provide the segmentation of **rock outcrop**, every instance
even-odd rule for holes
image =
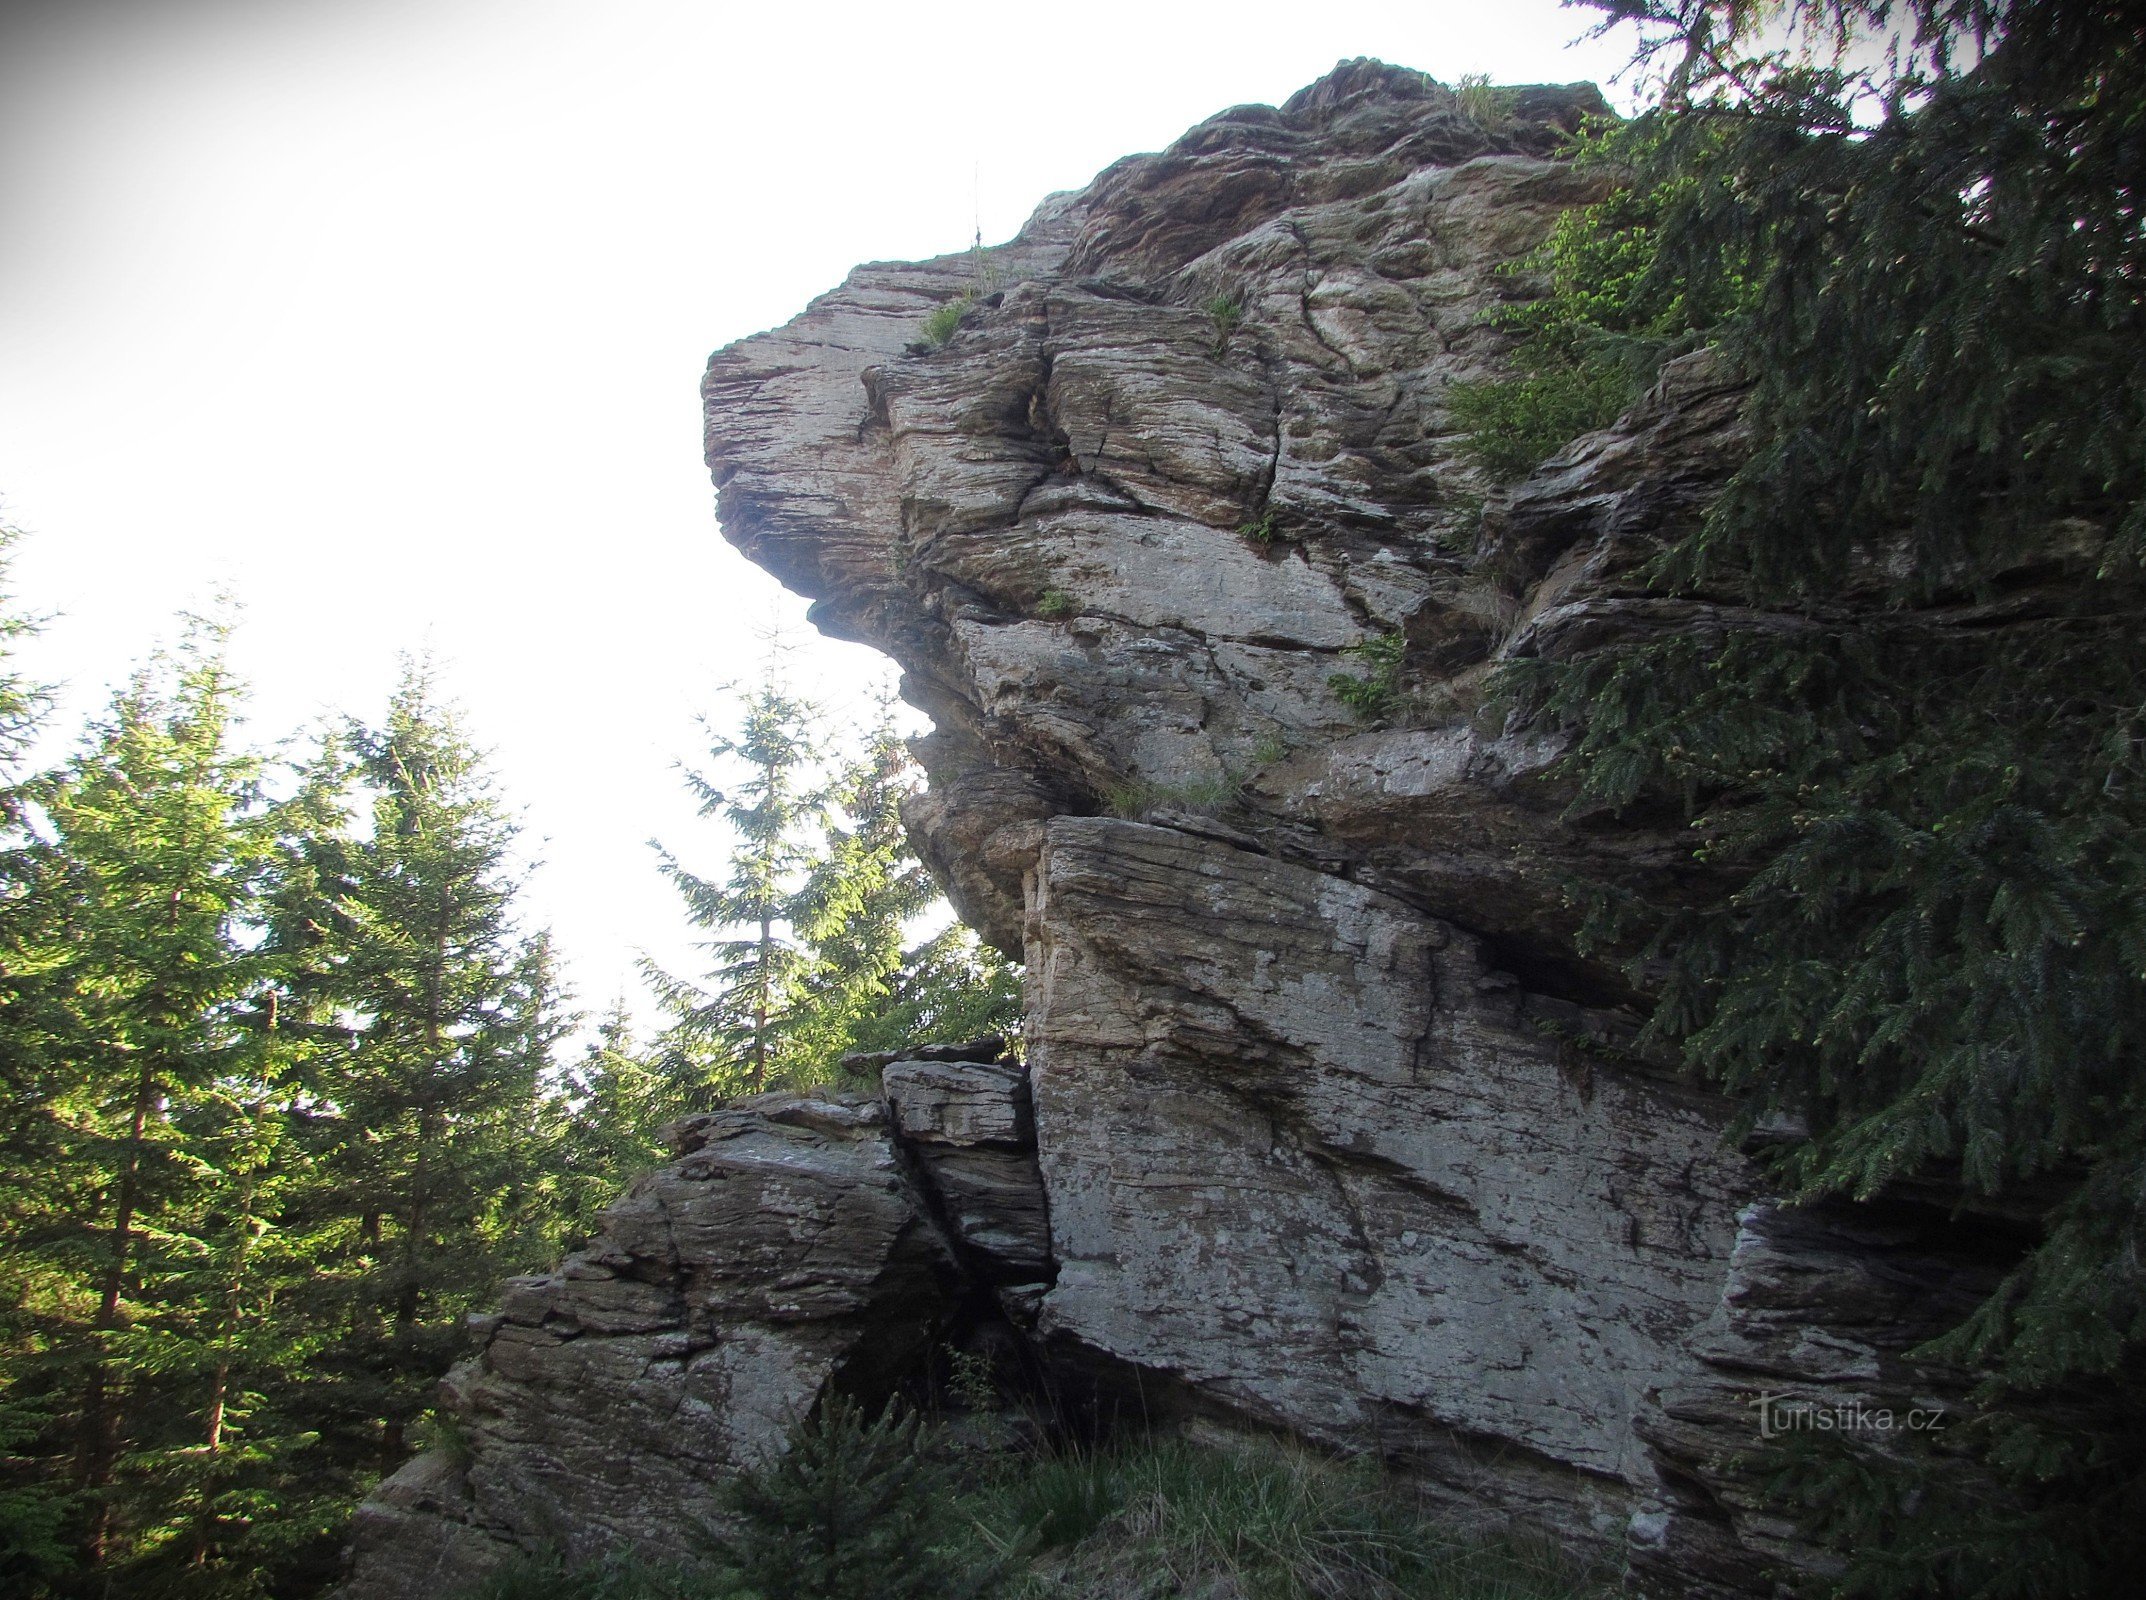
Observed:
[[[1509,270],[1596,183],[1554,153],[1599,97],[1587,87],[1506,91],[1493,125],[1419,74],[1353,61],[1279,108],[1239,107],[1043,206],[1015,240],[987,253],[863,267],[790,324],[717,353],[706,380],[707,447],[727,538],[813,601],[820,627],[890,653],[936,730],[917,747],[931,782],[905,819],[967,919],[1027,965],[1027,1074],[981,1063],[886,1065],[883,1104],[806,1100],[723,1112],[697,1149],[622,1200],[599,1250],[513,1292],[478,1361],[451,1386],[474,1440],[468,1470],[412,1469],[369,1515],[433,1527],[446,1564],[480,1527],[528,1543],[552,1520],[579,1549],[619,1535],[654,1541],[746,1448],[869,1349],[884,1366],[988,1300],[1057,1368],[1129,1375],[1145,1397],[1389,1456],[1459,1508],[1527,1518],[1629,1562],[1639,1588],[1662,1594],[1766,1593],[1778,1571],[1822,1561],[1751,1487],[1756,1396],[1942,1410],[1958,1384],[1905,1354],[2002,1265],[2004,1246],[1930,1208],[1788,1211],[1724,1137],[1730,1108],[1636,1053],[1628,979],[1580,953],[1566,885],[1579,876],[1668,902],[1721,892],[1667,823],[1578,812],[1557,776],[1558,737],[1483,712],[1483,680],[1500,662],[1721,620],[1637,580],[1649,542],[1698,514],[1738,457],[1740,392],[1700,356],[1674,363],[1641,407],[1502,494],[1476,479],[1459,448],[1447,387],[1499,369],[1498,306],[1530,287]]]
[[[740,1468],[764,1460],[830,1386],[883,1396],[930,1358],[938,1342],[971,1316],[964,1298],[978,1289],[956,1257],[985,1253],[1033,1281],[1047,1270],[1033,1207],[1039,1200],[1024,1072],[988,1062],[897,1062],[887,1068],[888,1098],[860,1091],[766,1095],[665,1129],[676,1159],[641,1178],[603,1214],[600,1235],[553,1273],[510,1280],[497,1312],[471,1319],[478,1352],[449,1375],[443,1399],[462,1427],[460,1448],[421,1456],[385,1483],[358,1515],[356,1574],[344,1599],[434,1596],[476,1577],[518,1551],[585,1559],[623,1548],[654,1558],[687,1559],[721,1516],[720,1485]],[[957,1182],[940,1195],[914,1156],[944,1149],[950,1158],[988,1153],[992,1163],[957,1167]],[[951,1233],[936,1219],[971,1215],[980,1191],[1004,1202],[1003,1215]],[[925,1125],[916,1145],[900,1133],[906,1123]]]

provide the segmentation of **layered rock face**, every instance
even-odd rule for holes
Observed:
[[[930,1358],[938,1341],[975,1316],[967,1301],[986,1278],[1027,1285],[1032,1306],[1046,1270],[1025,1075],[984,1048],[975,1062],[898,1062],[886,1069],[887,1093],[770,1094],[666,1129],[677,1159],[640,1179],[605,1212],[597,1240],[549,1274],[511,1280],[497,1312],[472,1320],[478,1351],[447,1378],[443,1399],[464,1433],[461,1449],[422,1456],[384,1484],[359,1512],[354,1575],[344,1599],[434,1596],[474,1579],[520,1551],[586,1559],[625,1549],[656,1559],[689,1559],[721,1515],[719,1487],[740,1468],[765,1460],[829,1387],[883,1396]],[[972,1213],[979,1190],[993,1203],[990,1220],[942,1225]],[[954,1173],[941,1192],[925,1164]]]
[[[1418,1460],[1457,1488],[1578,1531],[1625,1521],[1632,1486],[1652,1479],[1632,1418],[1648,1394],[1684,1373],[1683,1339],[1715,1305],[1733,1240],[1740,1173],[1720,1152],[1716,1107],[1657,1081],[1601,1071],[1559,1037],[1611,1036],[1613,1021],[1520,989],[1477,938],[1379,891],[1179,830],[1109,820],[1054,822],[1035,880],[1032,1059],[1059,1271],[1043,1331],[1179,1378],[1234,1409],[1338,1445]],[[1507,1446],[1494,1474],[1477,1469],[1477,1445]]]
[[[1027,965],[1027,1076],[981,1063],[889,1065],[880,1110],[805,1102],[723,1113],[729,1130],[622,1201],[611,1244],[514,1294],[456,1400],[476,1423],[468,1471],[412,1470],[385,1510],[429,1531],[482,1525],[528,1545],[548,1515],[583,1549],[620,1534],[654,1541],[773,1417],[840,1382],[867,1325],[881,1362],[897,1361],[988,1301],[1055,1371],[1101,1374],[1165,1403],[1388,1456],[1461,1511],[1529,1519],[1615,1558],[1654,1594],[1766,1593],[1779,1571],[1820,1561],[1753,1488],[1758,1395],[1902,1408],[1958,1392],[1904,1354],[1992,1281],[1999,1255],[1935,1211],[1786,1211],[1723,1136],[1729,1109],[1630,1049],[1639,994],[1578,952],[1564,886],[1579,876],[1666,900],[1718,893],[1672,828],[1571,812],[1555,735],[1482,713],[1482,680],[1498,663],[1711,620],[1634,578],[1650,541],[1698,512],[1738,457],[1740,393],[1697,357],[1675,364],[1635,413],[1498,494],[1459,455],[1446,387],[1499,368],[1498,305],[1530,287],[1508,271],[1594,183],[1553,154],[1598,96],[1589,88],[1507,90],[1493,126],[1420,74],[1355,61],[1277,108],[1239,107],[1043,206],[1015,240],[987,253],[864,267],[786,326],[717,353],[706,376],[707,445],[727,537],[814,602],[820,627],[887,651],[937,730],[918,745],[930,782],[906,820],[968,920]],[[650,1206],[674,1228],[787,1240],[719,1264],[635,1230]],[[788,1255],[815,1221],[848,1206],[841,1251]],[[577,1427],[607,1442],[660,1415],[627,1461],[566,1443]]]

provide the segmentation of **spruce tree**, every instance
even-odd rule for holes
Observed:
[[[232,1276],[233,1234],[251,1231],[232,1206],[234,1192],[257,1184],[257,1155],[217,1146],[234,1106],[270,1099],[278,1062],[248,1021],[274,980],[271,965],[249,939],[273,853],[276,817],[260,791],[261,762],[231,745],[240,692],[225,662],[225,625],[196,620],[175,653],[133,677],[75,759],[38,794],[43,821],[9,993],[17,1114],[10,1144],[35,1148],[40,1164],[14,1261],[19,1311],[39,1325],[41,1387],[70,1416],[82,1513],[78,1544],[85,1566],[138,1557],[171,1535],[172,1497],[185,1488],[153,1470],[161,1451],[220,1442],[230,1399],[211,1374],[229,1366],[230,1344],[209,1332],[221,1309],[226,1332],[242,1290]]]
[[[577,1192],[571,1161],[579,1133],[573,1071],[564,1059],[567,1046],[586,1019],[574,1007],[548,928],[525,940],[514,973],[509,1010],[516,1035],[511,1049],[528,1075],[527,1117],[519,1130],[503,1129],[512,1146],[511,1181],[496,1192],[495,1207],[486,1225],[506,1257],[534,1265],[554,1261],[568,1245],[587,1202]]]
[[[723,1551],[748,1591],[767,1600],[962,1600],[996,1591],[1002,1574],[999,1563],[967,1564],[944,1553],[943,1516],[954,1487],[949,1474],[926,1454],[920,1421],[892,1402],[873,1420],[848,1396],[835,1394],[812,1417],[793,1429],[782,1453],[759,1469],[733,1479],[727,1497],[738,1526]]]
[[[426,667],[408,665],[382,725],[350,732],[370,830],[348,846],[334,898],[334,995],[353,1023],[350,1047],[321,1078],[331,1113],[316,1128],[344,1228],[347,1335],[334,1350],[346,1412],[376,1418],[381,1464],[401,1459],[410,1423],[429,1405],[432,1387],[458,1347],[460,1314],[505,1272],[534,1262],[524,1196],[537,1165],[544,1054],[555,1036],[537,991],[549,982],[538,953],[513,926],[515,827],[456,717],[438,701]]]
[[[1765,9],[1697,0],[1611,0],[1600,9],[1638,24],[1663,82],[1662,105],[1610,139],[1636,199],[1576,220],[1623,269],[1550,284],[1563,311],[1614,334],[1645,306],[1682,308],[1675,338],[1712,344],[1750,383],[1751,455],[1695,528],[1664,540],[1651,571],[1661,589],[1722,604],[1719,627],[1628,640],[1572,662],[1518,664],[1507,676],[1521,703],[1572,727],[1585,803],[1682,805],[1703,858],[1744,885],[1730,899],[1673,917],[1601,892],[1593,931],[1661,986],[1650,1028],[1761,1115],[1810,1133],[1778,1147],[1777,1176],[1791,1194],[1867,1198],[1932,1184],[2041,1211],[2041,1241],[1970,1321],[1931,1352],[1984,1370],[1983,1407],[1945,1440],[2010,1482],[2007,1506],[1962,1494],[1931,1453],[1837,1462],[1796,1489],[1813,1524],[1853,1554],[1844,1582],[1861,1593],[2101,1593],[2137,1568],[2146,1474],[2137,1428],[2074,1435],[2033,1423],[2009,1401],[2061,1395],[2089,1379],[2105,1417],[2142,1414],[2136,1362],[2146,1339],[2146,911],[2146,768],[2138,686],[2146,672],[2146,232],[2140,229],[2146,50],[2134,9],[2103,4],[1832,0]]]
[[[19,820],[25,775],[17,769],[50,714],[50,699],[44,688],[22,674],[15,660],[21,641],[36,635],[38,620],[19,611],[7,583],[9,569],[20,532],[0,523],[0,821],[12,828]]]
[[[39,935],[39,880],[51,865],[49,853],[26,826],[26,812],[40,785],[19,767],[49,712],[47,696],[18,670],[14,657],[34,625],[0,589],[0,1242],[0,1447],[0,1586],[29,1593],[70,1566],[74,1498],[48,1463],[58,1446],[64,1399],[56,1391],[49,1359],[62,1352],[74,1324],[61,1293],[67,1280],[55,1273],[45,1253],[54,1217],[53,1160],[65,1137],[53,1114],[61,1064],[53,1048],[70,1030],[56,1027],[54,987],[31,967],[47,944]],[[0,581],[18,535],[0,526]]]
[[[1019,1013],[1015,972],[956,923],[919,936],[946,908],[937,887],[909,846],[899,806],[915,782],[915,768],[895,727],[892,699],[884,699],[860,746],[823,782],[819,772],[829,756],[812,731],[814,712],[770,674],[741,705],[737,735],[716,737],[714,755],[742,769],[739,782],[723,789],[703,773],[688,774],[704,814],[728,821],[735,842],[729,874],[721,883],[698,877],[665,851],[662,868],[680,888],[694,923],[719,935],[710,945],[720,963],[702,984],[687,983],[647,969],[672,1020],[660,1047],[672,1089],[664,1103],[671,1111],[760,1088],[831,1081],[844,1054],[1011,1029]]]
[[[819,854],[807,883],[803,932],[814,962],[807,989],[823,1059],[831,1062],[847,1051],[889,1051],[924,1042],[963,1040],[1012,1030],[1019,1018],[1018,973],[956,921],[917,940],[918,927],[947,912],[942,893],[910,845],[899,808],[920,777],[895,726],[892,696],[884,698],[862,748],[840,773],[826,819]]]
[[[811,960],[801,979],[799,1043],[819,1062],[831,1063],[847,1050],[876,1048],[894,1004],[896,987],[905,967],[910,926],[941,897],[937,887],[911,849],[900,816],[900,801],[915,783],[915,768],[895,727],[892,700],[884,697],[860,750],[842,766],[832,786],[813,860],[800,895],[798,929]]]
[[[852,1036],[851,1049],[884,1052],[922,1043],[966,1041],[989,1035],[1014,1036],[1022,1016],[1021,972],[961,922],[950,922],[906,952],[882,1008],[863,1021]]]
[[[736,782],[719,783],[707,770],[687,769],[686,778],[703,818],[720,817],[734,839],[728,874],[720,881],[699,875],[657,843],[661,871],[682,894],[691,923],[715,936],[704,945],[716,963],[700,982],[673,977],[652,966],[644,968],[670,1018],[665,1044],[681,1105],[701,1106],[727,1095],[756,1092],[804,1071],[812,1056],[800,994],[811,965],[799,927],[812,909],[808,891],[812,829],[827,802],[816,780],[823,753],[815,709],[777,680],[772,669],[743,701],[735,736],[711,730],[711,758],[738,771]]]
[[[558,1104],[563,1122],[554,1157],[560,1225],[568,1242],[580,1242],[595,1231],[597,1217],[633,1176],[663,1160],[663,1149],[655,1135],[660,1126],[676,1114],[659,1053],[639,1043],[629,1007],[622,995],[604,1015],[578,1062],[565,1072]]]
[[[179,647],[133,677],[62,769],[0,786],[0,1479],[0,1584],[27,1595],[305,1592],[333,1576],[341,1522],[365,1481],[393,1456],[458,1342],[458,1314],[505,1271],[548,1259],[564,1232],[566,1202],[553,1175],[566,1129],[549,1062],[573,1023],[547,941],[513,935],[509,825],[466,742],[412,674],[382,727],[330,742],[305,770],[281,776],[235,739],[241,693],[225,662],[225,626],[196,621]],[[0,759],[19,756],[36,700],[0,658]]]

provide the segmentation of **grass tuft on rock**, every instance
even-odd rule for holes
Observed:
[[[1241,785],[1228,774],[1209,774],[1164,782],[1132,778],[1111,787],[1103,798],[1110,815],[1126,820],[1141,821],[1160,811],[1178,811],[1197,816],[1215,816],[1230,809],[1240,799]]]
[[[920,330],[924,344],[935,349],[945,346],[953,337],[976,302],[974,291],[965,291],[938,305],[923,321]]]

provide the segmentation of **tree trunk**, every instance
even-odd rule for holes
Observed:
[[[210,1463],[203,1477],[201,1510],[196,1519],[192,1544],[192,1565],[205,1565],[214,1549],[215,1520],[212,1508],[218,1480],[213,1461],[220,1454],[226,1423],[232,1372],[231,1357],[242,1315],[244,1279],[256,1233],[253,1209],[257,1191],[256,1179],[249,1175],[241,1192],[236,1241],[230,1272],[227,1277],[217,1342],[221,1347],[203,1420],[203,1446]],[[258,1106],[251,1113],[258,1117]]]
[[[398,1337],[409,1335],[419,1323],[422,1306],[421,1272],[434,1151],[441,1129],[439,1116],[432,1099],[444,1041],[444,980],[454,907],[452,892],[442,894],[437,921],[433,956],[426,978],[425,1047],[424,1064],[427,1080],[419,1094],[417,1140],[402,1247],[402,1272],[394,1306],[393,1327]],[[382,1471],[393,1471],[405,1450],[406,1422],[398,1416],[382,1418]]]
[[[756,1091],[765,1088],[768,1050],[767,1032],[771,1001],[771,972],[772,917],[764,909],[760,921],[760,937],[756,976],[755,1017],[752,1082]]]
[[[230,1371],[230,1363],[226,1360],[217,1364],[204,1425],[204,1449],[212,1456],[220,1451],[225,1419]]]
[[[119,1447],[120,1415],[111,1374],[103,1359],[101,1350],[87,1380],[83,1409],[82,1487],[89,1493],[91,1507],[83,1541],[84,1562],[93,1569],[102,1565],[108,1550],[112,1518],[109,1499],[102,1493],[111,1483]],[[95,1330],[100,1335],[119,1329],[126,1274],[131,1257],[132,1227],[137,1204],[141,1154],[149,1114],[154,1104],[157,1080],[152,1061],[145,1058],[141,1067],[127,1146],[121,1169],[114,1222],[110,1234],[110,1257],[104,1279]]]

